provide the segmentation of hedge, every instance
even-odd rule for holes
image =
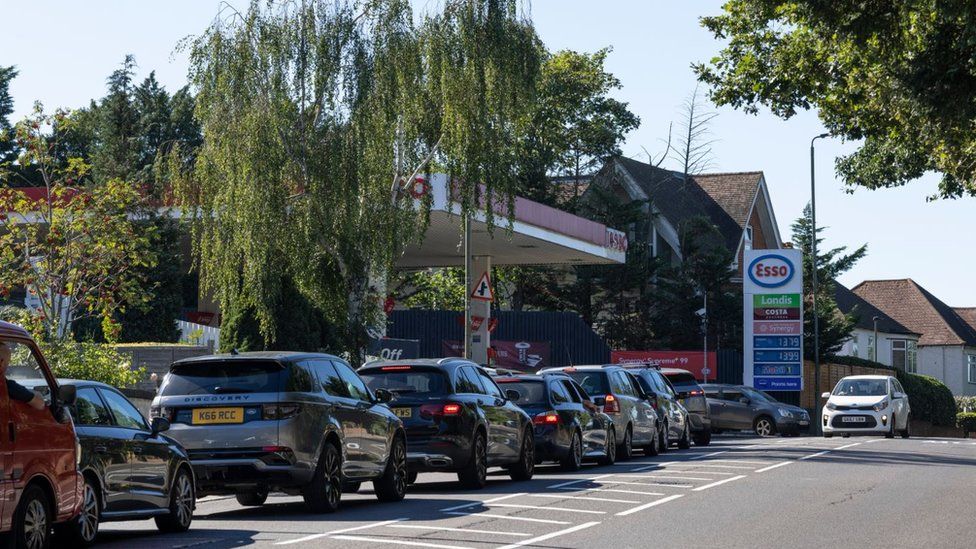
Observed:
[[[956,417],[957,426],[963,430],[967,434],[976,432],[976,412],[960,412]]]
[[[823,360],[826,362],[844,365],[865,367],[881,369],[891,371],[897,371],[896,369],[883,364],[862,358],[851,356],[830,355]]]
[[[906,373],[896,369],[896,375],[903,386],[909,398],[912,416],[916,419],[927,421],[934,425],[945,426],[953,426],[956,421],[956,402],[949,388],[935,377]]]

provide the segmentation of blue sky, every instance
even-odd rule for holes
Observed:
[[[3,25],[8,45],[0,54],[0,65],[17,65],[21,73],[11,86],[18,118],[28,112],[35,99],[50,107],[79,107],[104,94],[104,80],[128,52],[136,55],[140,79],[155,69],[158,79],[172,92],[185,84],[186,57],[173,49],[181,38],[201,31],[216,15],[221,2],[209,0],[169,0],[165,2],[90,0],[85,2],[0,0],[5,18]],[[643,157],[642,146],[653,152],[662,150],[669,122],[678,118],[680,104],[696,85],[689,64],[709,59],[721,47],[698,24],[699,15],[718,13],[721,3],[717,0],[686,2],[634,0],[534,0],[531,11],[539,33],[549,48],[593,51],[611,45],[608,67],[625,87],[615,95],[641,117],[642,127],[629,135],[623,150],[628,156]],[[817,150],[818,194],[818,222],[829,227],[825,236],[829,247],[868,244],[868,256],[841,280],[850,287],[865,279],[912,278],[952,306],[976,306],[976,248],[973,244],[974,198],[930,202],[925,199],[936,191],[936,175],[902,188],[848,193],[833,172],[833,158],[855,149],[837,140],[820,141]],[[804,113],[786,122],[767,114],[752,116],[721,108],[713,126],[716,171],[764,170],[782,234],[788,239],[791,225],[809,199],[809,139],[823,131],[814,113]],[[417,6],[429,5],[432,0],[414,0]],[[246,1],[234,0],[231,5],[246,6]]]

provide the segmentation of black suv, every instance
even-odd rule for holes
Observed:
[[[528,480],[533,476],[535,461],[532,422],[527,413],[514,403],[496,384],[485,370],[473,362],[455,358],[370,363],[360,368],[359,373],[373,391],[389,391],[393,396],[389,405],[404,424],[407,436],[408,460],[411,481],[416,480],[417,472],[454,471],[463,485],[470,488],[483,488],[487,481],[487,469],[491,466],[505,466],[514,480]]]
[[[198,481],[198,495],[234,494],[242,505],[261,506],[271,490],[302,495],[313,512],[333,512],[338,508],[341,491],[353,491],[361,481],[373,481],[376,496],[382,501],[399,501],[406,492],[406,442],[403,424],[384,403],[393,395],[379,391],[374,394],[343,359],[327,354],[277,352],[256,352],[197,357],[173,363],[151,407],[151,416],[165,418],[172,424],[168,434],[186,448]]]

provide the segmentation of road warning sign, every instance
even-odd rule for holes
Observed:
[[[494,300],[493,290],[491,286],[488,272],[487,271],[483,273],[478,281],[474,286],[470,295],[471,298],[490,302]]]

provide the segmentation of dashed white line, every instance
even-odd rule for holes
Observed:
[[[566,508],[545,506],[536,506],[517,504],[500,504],[492,503],[485,506],[488,507],[509,508],[520,509],[526,509],[541,510],[587,514],[608,514],[604,511],[588,510]]]
[[[532,534],[515,532],[495,531],[461,528],[434,526],[399,524],[389,525],[390,528],[441,531],[493,535],[520,537],[527,537]]]
[[[701,491],[717,486],[730,482],[738,480],[746,477],[746,475],[737,475],[739,476],[732,477],[725,479],[709,484],[695,488],[691,491]]]
[[[804,460],[811,459],[825,455],[831,452],[829,451],[831,450],[823,450],[825,451],[818,452],[814,454],[812,454],[799,458],[800,461]]]
[[[589,501],[593,501],[617,503],[640,503],[639,501],[629,500],[583,496],[578,496],[567,494],[530,494],[531,497],[545,498],[558,499],[562,500],[569,499]]]
[[[689,458],[689,459],[693,460],[702,459],[709,457],[725,454],[729,451],[727,450],[723,451],[719,451],[706,454]]]
[[[853,443],[842,446],[833,449],[836,450],[841,450],[855,446],[859,445],[862,443],[858,442],[857,443]]]
[[[561,488],[564,487],[587,482],[591,482],[605,478],[610,477],[615,475],[611,474],[606,474],[594,477],[565,482],[549,486],[546,488],[551,489]]]
[[[682,494],[678,494],[670,496],[642,505],[620,512],[616,513],[616,516],[625,516],[656,506],[675,500],[684,496]]]
[[[755,470],[756,473],[760,473],[764,472],[784,466],[791,464],[794,461],[785,461],[778,463],[765,467]]]
[[[746,460],[734,459],[717,459],[715,460],[709,460],[707,466],[722,467],[732,467],[734,466],[722,465],[720,463],[732,463],[743,464],[758,465],[769,464],[769,461]]]
[[[483,501],[454,506],[439,510],[442,512],[448,512],[480,505],[492,503],[526,495],[526,493],[515,493]]]
[[[396,523],[408,520],[407,518],[399,518],[391,520],[374,523],[317,534],[315,534],[295,539],[278,542],[274,545],[287,545],[300,543],[324,537],[372,528],[385,526]]]
[[[435,544],[427,542],[417,542],[398,539],[388,539],[359,536],[336,535],[331,537],[338,540],[357,541],[373,543],[412,546],[425,547],[429,547],[437,549],[474,549],[470,547],[445,545]]]
[[[498,549],[513,549],[527,545],[531,545],[557,537],[573,533],[599,524],[599,522],[588,522],[565,529],[529,539],[520,541],[512,544],[501,547]]]
[[[705,467],[718,468],[741,469],[751,469],[751,466],[739,465],[725,465],[718,463],[714,463],[711,461],[706,462],[689,464],[681,466],[690,467]],[[743,461],[740,463],[746,463],[765,464],[770,462],[749,462]]]
[[[497,519],[502,519],[526,522],[549,524],[564,525],[572,524],[571,522],[548,519],[542,519],[523,517],[486,513],[482,512],[476,513],[468,513],[452,511],[445,514],[460,516],[469,516],[476,515],[479,517],[485,517]]]

